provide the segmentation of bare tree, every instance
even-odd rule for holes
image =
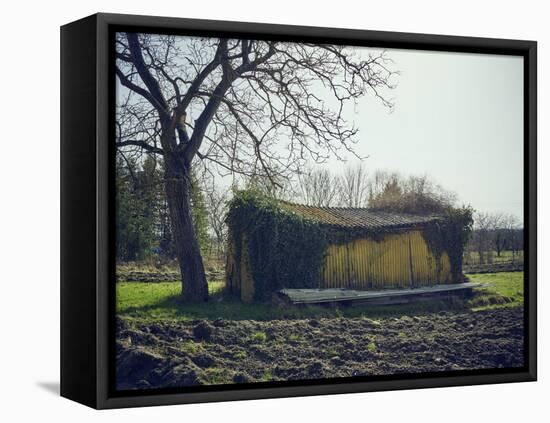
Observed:
[[[446,190],[440,185],[436,183],[433,179],[426,175],[417,176],[413,175],[407,178],[407,180],[403,182],[403,191],[411,197],[411,199],[419,201],[428,199],[434,202],[448,206],[455,204],[457,200],[457,196],[454,192]]]
[[[340,191],[340,180],[327,169],[321,168],[323,169],[309,169],[298,177],[298,195],[302,202],[309,205],[320,207],[328,207],[334,205],[335,202]]]
[[[220,172],[245,175],[263,175],[276,185],[278,179],[298,170],[309,159],[321,164],[331,156],[341,157],[342,151],[352,152],[358,128],[348,125],[343,116],[346,105],[369,93],[379,99],[384,106],[392,107],[392,103],[384,97],[384,90],[392,88],[390,62],[384,52],[359,50],[343,46],[269,41],[182,37],[129,33],[119,33],[116,38],[116,74],[119,81],[117,119],[117,147],[163,156],[165,173],[164,180],[176,253],[181,271],[183,297],[193,301],[205,301],[209,297],[203,263],[191,217],[189,194],[190,169],[193,162],[198,161],[205,166],[213,165]],[[336,107],[328,108],[328,97]]]
[[[500,257],[502,252],[508,250],[512,252],[512,261],[514,262],[518,253],[523,249],[523,233],[520,222],[517,216],[510,214],[496,213],[492,215],[492,225],[494,226],[493,241],[497,256]]]
[[[480,264],[491,263],[493,259],[494,252],[497,251],[498,257],[505,246],[502,229],[505,224],[505,216],[501,213],[496,213],[476,212],[474,215],[474,229],[471,241],[478,255]]]
[[[491,221],[489,213],[479,212],[474,213],[474,229],[471,240],[479,259],[479,264],[483,264],[489,261],[489,252],[491,248],[490,243],[490,237],[489,233],[491,226]]]
[[[216,244],[216,248],[218,257],[225,255],[225,244],[227,232],[225,221],[225,217],[227,212],[228,204],[230,197],[230,192],[229,188],[222,188],[214,184],[209,189],[205,190],[205,201],[208,214],[209,223],[215,238]]]
[[[340,193],[339,204],[345,207],[366,207],[369,199],[369,185],[368,176],[366,168],[361,161],[357,166],[347,166],[340,178],[339,187]]]
[[[436,214],[441,213],[456,204],[456,194],[446,190],[426,175],[418,176],[413,175],[406,178],[396,173],[383,172],[377,171],[369,183],[369,207],[373,209],[416,214]]]
[[[505,250],[507,242],[506,239],[505,220],[506,216],[502,213],[492,213],[491,216],[491,232],[492,244],[496,252],[497,257],[501,257],[502,252]]]
[[[391,184],[396,185],[396,184],[400,185],[402,177],[396,172],[391,172],[384,170],[377,169],[370,177],[368,182],[369,202],[369,206],[371,201],[381,195],[387,188]]]
[[[512,252],[512,261],[515,262],[518,254],[523,248],[523,232],[521,229],[521,225],[520,221],[518,217],[512,214],[502,216],[502,226],[505,236],[504,234],[506,248],[509,248]]]

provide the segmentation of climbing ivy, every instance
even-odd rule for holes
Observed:
[[[472,230],[473,220],[472,216],[473,210],[469,207],[462,208],[447,208],[440,219],[430,223],[423,230],[423,236],[427,243],[430,250],[434,255],[439,264],[443,252],[447,252],[450,262],[452,279],[453,283],[462,281],[462,265],[464,249],[467,243]]]
[[[229,227],[234,249],[233,253],[236,263],[240,263],[242,252],[242,240],[245,235],[248,248],[251,271],[255,286],[255,299],[261,301],[269,299],[273,293],[283,288],[318,288],[327,248],[331,244],[344,244],[358,238],[370,238],[380,243],[387,234],[394,233],[399,229],[371,230],[353,230],[325,225],[318,221],[294,212],[291,207],[286,207],[284,202],[266,196],[255,188],[236,192],[231,202],[226,220]],[[472,210],[468,208],[449,208],[443,214],[441,218],[421,228],[429,248],[439,262],[444,251],[449,255],[453,280],[457,282],[461,280],[463,251],[472,228]]]
[[[317,221],[306,218],[285,208],[279,201],[265,196],[255,189],[236,192],[231,202],[227,218],[234,244],[235,260],[239,263],[242,251],[242,238],[245,234],[248,247],[252,276],[255,282],[255,300],[268,300],[272,293],[283,288],[318,288],[326,249],[328,245],[326,233]]]

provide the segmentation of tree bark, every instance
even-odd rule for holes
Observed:
[[[190,175],[188,170],[176,171],[168,165],[165,174],[165,186],[170,215],[175,248],[175,253],[179,263],[182,280],[182,295],[185,300],[196,302],[204,302],[208,300],[208,287],[198,241],[196,235],[191,213],[190,194]]]

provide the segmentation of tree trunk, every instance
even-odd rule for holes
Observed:
[[[182,280],[182,295],[186,301],[203,302],[208,300],[208,287],[198,241],[196,235],[192,218],[190,199],[190,181],[189,172],[174,171],[167,166],[165,178],[166,195],[170,213],[172,232],[175,248],[175,254],[179,263]]]

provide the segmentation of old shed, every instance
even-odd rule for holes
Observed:
[[[244,195],[234,200],[228,218],[230,232],[226,274],[228,288],[246,301],[268,299],[273,292],[286,288],[343,288],[357,290],[372,290],[422,287],[462,281],[462,245],[456,234],[461,228],[449,223],[449,217],[440,215],[417,215],[370,210],[365,208],[347,208],[315,207]]]

